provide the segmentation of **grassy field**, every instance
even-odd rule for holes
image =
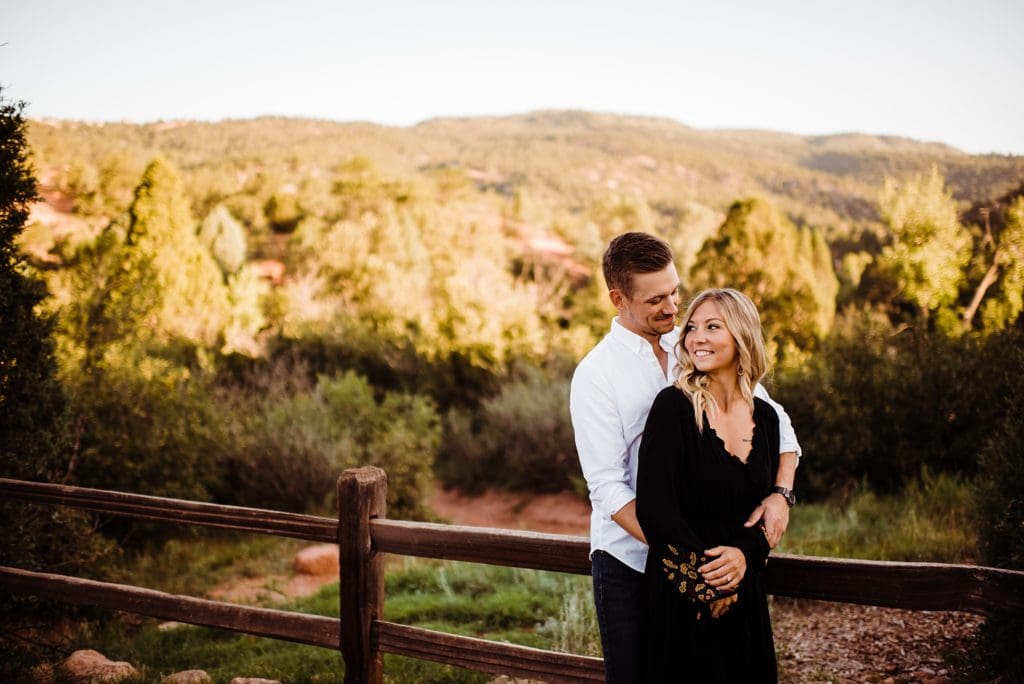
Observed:
[[[589,578],[537,571],[415,559],[392,559],[386,578],[385,619],[442,631],[588,655],[600,653]],[[856,495],[844,506],[829,504],[801,505],[794,509],[790,527],[780,552],[894,560],[971,562],[977,555],[969,512],[969,485],[955,479],[926,477],[897,497],[880,497],[865,491]],[[344,667],[339,655],[329,650],[187,626],[161,631],[154,620],[105,619],[85,624],[74,640],[77,648],[95,648],[112,659],[132,662],[143,673],[139,681],[156,682],[174,670],[205,669],[217,683],[239,676],[274,678],[286,682],[341,682]],[[230,578],[267,576],[284,573],[299,542],[231,535],[171,542],[157,555],[142,555],[123,571],[133,583],[179,593],[201,594]],[[486,682],[489,676],[411,659],[386,656],[385,679],[390,682]],[[338,615],[338,587],[332,583],[313,596],[278,605],[286,609],[331,616]]]

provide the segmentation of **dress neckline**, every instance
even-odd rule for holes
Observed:
[[[710,430],[713,441],[720,452],[744,466],[749,465],[750,459],[754,452],[758,433],[759,424],[753,411],[751,416],[753,423],[753,427],[750,440],[750,447],[745,460],[730,451],[726,446],[723,439],[711,425],[705,411],[704,420],[705,429]]]

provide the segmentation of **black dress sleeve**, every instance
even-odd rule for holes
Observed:
[[[691,404],[681,391],[673,386],[662,390],[655,399],[646,422],[638,455],[637,496],[636,515],[652,552],[659,553],[667,544],[682,545],[686,550],[701,554],[707,548],[704,543],[693,531],[682,515],[679,504],[680,498],[681,461],[687,450],[693,448],[695,441],[687,436],[696,431]]]

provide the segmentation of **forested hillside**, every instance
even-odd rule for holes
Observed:
[[[865,486],[895,492],[929,472],[972,478],[979,454],[1009,410],[1002,400],[1020,369],[1024,275],[1024,158],[971,155],[937,144],[863,135],[801,136],[757,131],[700,131],[669,120],[569,111],[489,118],[431,120],[410,128],[275,118],[213,123],[167,122],[144,125],[33,121],[28,138],[43,198],[21,237],[22,248],[51,293],[43,307],[56,318],[54,339],[74,432],[66,475],[85,484],[300,509],[324,505],[338,469],[370,460],[389,469],[396,515],[418,515],[423,492],[434,477],[466,487],[571,488],[580,484],[565,399],[572,366],[606,330],[611,313],[599,271],[599,258],[610,237],[629,229],[654,232],[671,241],[687,293],[709,285],[733,285],[750,293],[762,311],[777,369],[772,391],[787,403],[808,454],[800,488],[809,497],[847,495]]]
[[[729,285],[749,293],[761,312],[775,369],[768,388],[789,410],[804,450],[796,487],[810,517],[820,510],[841,510],[842,522],[814,552],[849,553],[863,534],[875,557],[986,563],[1022,569],[1019,438],[1024,366],[1024,157],[969,155],[942,145],[866,135],[800,136],[759,131],[700,131],[669,120],[574,112],[543,112],[509,117],[433,120],[408,128],[290,119],[132,125],[20,120],[20,107],[3,105],[4,149],[16,191],[2,198],[4,359],[0,363],[0,416],[17,418],[1,425],[2,475],[282,510],[330,512],[339,471],[368,463],[387,470],[390,517],[431,517],[425,498],[436,481],[465,490],[584,491],[567,410],[569,378],[576,363],[604,334],[613,313],[599,269],[608,239],[629,229],[654,232],[672,243],[686,298],[704,287]],[[5,562],[22,567],[82,569],[101,577],[113,552],[158,546],[178,531],[148,523],[103,520],[102,535],[81,533],[94,519],[72,515],[53,533],[39,514],[10,506],[0,511],[5,526],[15,531],[4,550]]]

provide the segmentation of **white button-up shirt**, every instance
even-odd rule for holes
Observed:
[[[592,553],[601,549],[635,570],[643,573],[648,548],[610,518],[636,497],[635,490],[640,442],[648,414],[654,399],[660,391],[674,382],[678,369],[674,348],[680,334],[680,328],[661,336],[659,343],[669,355],[668,369],[664,372],[648,340],[624,328],[616,317],[612,322],[610,332],[584,358],[576,368],[570,388],[570,410],[577,449],[592,505],[590,540]],[[758,383],[754,393],[769,402],[778,413],[780,425],[780,452],[801,452],[789,418],[780,405],[771,400],[764,388]]]

